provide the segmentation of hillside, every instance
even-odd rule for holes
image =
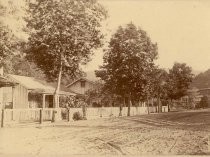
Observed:
[[[191,85],[191,87],[202,88],[210,88],[210,69],[208,69],[208,70],[197,75],[194,79]]]

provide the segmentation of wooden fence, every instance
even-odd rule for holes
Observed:
[[[46,121],[50,121],[52,119],[52,115],[53,109],[5,109],[4,112],[5,112],[4,115],[5,113],[4,119],[5,117],[5,122],[15,121],[20,122],[34,121],[36,122],[40,121],[40,114],[42,114],[42,120]]]
[[[86,112],[87,118],[88,119],[96,119],[100,117],[118,117],[120,112],[120,111],[119,107],[106,107],[102,108],[87,108],[87,114]],[[156,113],[158,112],[158,108],[156,107],[149,107],[149,113],[148,111],[148,107],[131,107],[130,114],[132,116],[137,115],[141,115],[151,113]],[[82,110],[79,108],[74,108],[70,109],[70,115],[72,120],[73,114],[73,113],[78,112],[80,112],[82,115]],[[122,116],[127,116],[128,109],[127,107],[123,107],[122,112]],[[168,112],[168,108],[167,106],[163,106],[162,108],[162,112]]]
[[[69,112],[66,108],[47,108],[43,109],[37,108],[35,109],[5,109],[0,111],[0,115],[1,125],[2,128],[5,124],[12,123],[22,123],[33,122],[37,122],[41,123],[47,121],[73,120],[73,114],[76,112],[80,112],[81,116],[83,114],[82,109],[83,108],[71,108]],[[88,119],[96,119],[100,118],[117,117],[119,116],[120,111],[119,107],[103,107],[101,108],[87,108],[86,113],[87,120]],[[130,114],[132,116],[137,115],[141,115],[150,113],[154,113],[158,112],[158,111],[157,107],[131,107]],[[122,112],[122,116],[127,116],[127,107],[123,107]],[[167,106],[163,106],[162,108],[162,112],[168,112],[168,110]],[[149,108],[149,113],[148,111]]]

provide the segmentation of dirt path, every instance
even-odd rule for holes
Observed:
[[[17,154],[21,155],[26,154],[32,156],[60,155],[59,156],[72,154],[77,155],[125,155],[155,155],[196,154],[209,154],[208,145],[208,139],[210,135],[210,110],[201,111],[199,112],[190,112],[174,113],[154,114],[141,116],[127,117],[107,119],[91,120],[76,122],[72,122],[69,124],[63,124],[61,123],[57,124],[53,127],[39,127],[17,128],[8,128],[0,129],[0,155],[4,156]]]

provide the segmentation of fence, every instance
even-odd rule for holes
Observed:
[[[41,123],[45,121],[53,121],[58,120],[56,121],[62,120],[72,120],[73,118],[73,114],[76,112],[80,112],[81,116],[83,114],[82,109],[83,108],[71,108],[69,113],[67,109],[63,108],[47,108],[43,109],[37,108],[35,109],[5,109],[0,111],[0,116],[1,124],[2,128],[6,123],[13,123],[11,122],[18,123],[37,122]],[[89,119],[107,118],[110,117],[118,117],[120,112],[120,108],[118,107],[103,107],[101,108],[87,108],[86,114],[86,118]],[[132,116],[137,115],[141,115],[150,113],[154,113],[158,112],[158,111],[157,107],[131,107],[130,111],[130,115]],[[123,106],[122,111],[122,116],[127,116],[128,108]],[[168,108],[167,106],[163,106],[162,108],[162,112],[168,112]],[[149,108],[149,113],[148,111]],[[68,118],[69,115],[69,119]]]
[[[39,109],[6,109],[5,108],[4,113],[5,111],[4,116],[5,114],[4,118],[5,122],[15,121],[20,122],[34,121],[36,122],[40,121],[40,114],[44,115],[42,116],[42,120],[46,121],[50,121],[52,116],[53,109],[41,109],[43,110]],[[43,113],[40,113],[41,112]]]

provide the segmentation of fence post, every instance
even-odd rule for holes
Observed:
[[[56,114],[57,112],[58,111],[54,110],[52,112],[52,121],[50,122],[55,122],[56,120]]]
[[[13,122],[14,118],[14,110],[12,110],[12,116],[11,114],[12,118],[11,118]]]
[[[102,108],[103,107],[99,108],[100,112],[100,117],[102,117]]]
[[[70,109],[67,109],[67,120],[69,123],[70,119]]]
[[[40,109],[40,124],[42,124],[43,120],[43,109]]]
[[[1,128],[5,127],[4,126],[4,124],[5,120],[4,122],[5,115],[5,111],[6,110],[2,109],[1,120]]]

